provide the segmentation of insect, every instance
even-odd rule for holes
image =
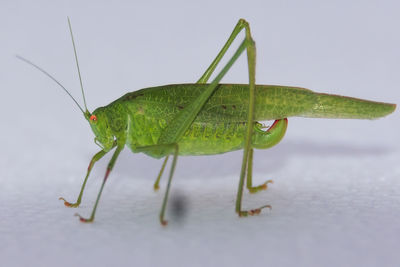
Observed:
[[[94,164],[110,151],[116,149],[109,163],[90,217],[86,218],[76,214],[82,222],[92,222],[105,184],[121,151],[127,146],[134,153],[141,152],[155,158],[165,158],[154,186],[155,191],[159,188],[160,179],[170,156],[172,156],[172,163],[159,217],[161,224],[166,225],[165,215],[171,183],[179,155],[210,155],[244,149],[236,201],[236,212],[240,217],[259,214],[262,209],[270,207],[266,205],[250,210],[242,210],[242,198],[245,180],[247,188],[252,194],[266,189],[269,181],[257,186],[252,185],[253,149],[267,149],[279,143],[286,131],[288,122],[287,118],[293,116],[319,118],[373,119],[385,116],[393,112],[397,108],[395,104],[377,102],[348,97],[318,93],[303,88],[273,85],[256,85],[255,79],[256,47],[251,35],[249,24],[243,19],[239,20],[230,36],[212,63],[196,83],[190,84],[175,84],[142,89],[134,92],[128,93],[106,106],[98,108],[91,113],[87,108],[71,25],[68,18],[69,26],[85,109],[83,109],[67,90],[58,81],[45,71],[27,59],[17,56],[22,60],[35,67],[55,81],[73,100],[82,112],[89,124],[95,136],[95,142],[101,149],[91,160],[78,197],[76,202],[72,203],[60,198],[67,207],[76,207],[80,205],[85,186]],[[246,50],[249,79],[249,84],[220,84],[221,80],[238,58]],[[222,69],[209,84],[209,79],[225,53],[243,29],[246,36],[233,55]],[[276,120],[267,130],[257,121]]]

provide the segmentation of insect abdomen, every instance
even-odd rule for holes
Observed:
[[[217,123],[204,123],[194,122],[186,132],[179,142],[180,154],[183,155],[202,155],[219,154],[240,149],[243,147],[244,139],[244,135],[246,128],[246,124],[242,123],[227,123],[223,122]]]
[[[304,117],[329,118],[344,118],[371,119],[384,116],[394,111],[396,105],[341,96],[316,93],[307,89],[296,87],[269,85],[256,85],[256,91],[255,120],[267,120],[280,119],[293,116]],[[146,106],[151,105],[153,114],[150,116],[159,117],[163,117],[167,120],[174,117],[176,113],[183,109],[201,93],[208,85],[206,84],[176,84],[143,89],[123,96],[121,100],[125,102],[139,102]],[[206,122],[220,122],[222,118],[231,122],[242,122],[247,120],[249,93],[248,85],[244,84],[220,84],[214,93],[206,103],[196,118],[197,121]]]
[[[366,100],[355,98],[336,95],[332,95],[320,93],[315,93],[316,102],[312,109],[305,113],[300,116],[306,117],[321,118],[332,118],[355,119],[374,119],[385,116],[391,113],[395,110],[396,106],[395,104],[384,103]]]

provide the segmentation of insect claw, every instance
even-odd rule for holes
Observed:
[[[84,223],[89,223],[93,222],[93,218],[89,218],[89,219],[84,218],[77,213],[76,213],[73,215],[79,217],[79,220]]]
[[[165,227],[166,226],[168,225],[168,221],[164,220],[162,220],[161,223],[161,225]]]
[[[238,213],[239,217],[247,217],[248,216],[248,212],[246,211],[241,211],[239,212]]]
[[[79,202],[73,203],[71,203],[67,201],[62,197],[60,197],[59,200],[63,200],[64,201],[64,205],[67,207],[71,207],[75,208],[79,206],[80,204]]]
[[[258,215],[261,213],[262,209],[267,208],[272,209],[272,206],[270,205],[265,205],[256,209],[254,209],[247,211],[239,211],[238,213],[239,217],[244,217]]]
[[[258,209],[262,209],[267,208],[271,210],[272,210],[272,206],[270,205],[265,205],[261,207]]]
[[[265,190],[268,188],[268,183],[273,183],[273,180],[267,180],[265,183],[256,187],[252,187],[248,189],[251,194],[256,193],[260,191]]]
[[[252,210],[251,210],[247,213],[251,216],[257,215],[261,213],[261,209],[254,209]]]

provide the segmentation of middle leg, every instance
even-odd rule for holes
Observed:
[[[252,183],[253,156],[254,150],[255,149],[251,148],[249,154],[248,164],[247,169],[246,186],[250,193],[256,193],[260,191],[265,190],[268,188],[267,184],[269,183],[273,183],[273,180],[268,180],[264,183],[262,184],[257,186],[253,186]]]

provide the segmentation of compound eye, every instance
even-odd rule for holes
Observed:
[[[91,123],[92,122],[96,122],[97,121],[97,117],[95,115],[91,115],[90,118]]]

